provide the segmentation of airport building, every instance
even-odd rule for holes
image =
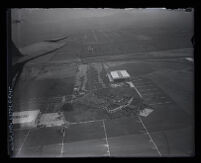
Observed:
[[[14,125],[18,124],[19,125],[23,128],[29,128],[36,127],[37,123],[37,119],[40,113],[40,110],[31,110],[33,111],[29,111],[15,112],[13,114],[13,123]]]
[[[130,76],[126,70],[115,70],[117,71],[112,71],[106,75],[108,76],[110,82],[120,82],[130,78]]]

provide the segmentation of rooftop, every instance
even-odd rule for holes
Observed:
[[[130,76],[126,70],[119,70],[115,71],[112,71],[110,72],[111,76],[114,80],[117,79],[123,79],[131,77]]]

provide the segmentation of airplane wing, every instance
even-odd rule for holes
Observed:
[[[51,42],[57,42],[65,39],[69,37],[70,36],[63,36],[65,37],[60,37],[52,39],[46,40],[44,41]]]
[[[48,40],[46,40],[41,42],[35,43],[19,49],[19,51],[21,55],[15,60],[14,59],[13,65],[19,63],[26,62],[28,61],[39,57],[50,53],[64,46],[66,43],[67,42],[61,40],[64,40],[69,37],[68,36],[64,36],[66,37],[59,38]]]

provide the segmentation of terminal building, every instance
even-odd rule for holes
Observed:
[[[107,74],[108,77],[110,82],[120,82],[125,81],[130,78],[130,76],[126,70],[115,70],[117,71],[112,71]]]

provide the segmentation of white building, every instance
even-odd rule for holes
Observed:
[[[126,70],[115,70],[117,71],[112,71],[106,75],[108,76],[110,82],[116,82],[125,80],[129,78],[130,78],[130,76]]]
[[[32,127],[36,127],[37,123],[36,125],[37,121],[36,123],[37,118],[40,113],[40,110],[32,110],[34,111],[30,111],[14,112],[13,115],[13,124],[18,124],[22,127],[23,127],[27,128],[26,127],[30,128]]]

